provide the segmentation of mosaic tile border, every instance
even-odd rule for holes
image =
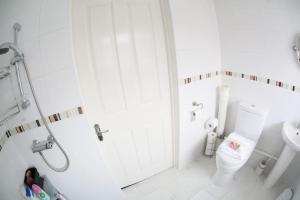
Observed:
[[[185,85],[198,81],[211,78],[218,76],[231,77],[244,79],[257,82],[263,83],[269,85],[270,85],[284,89],[285,89],[289,90],[293,92],[300,93],[300,86],[298,86],[281,81],[275,80],[273,80],[269,78],[265,78],[260,76],[247,74],[243,73],[228,71],[217,71],[208,73],[204,74],[201,74],[196,76],[184,78],[182,81],[182,84]]]
[[[219,76],[221,71],[214,71],[216,72],[212,72],[204,74],[196,75],[198,76],[188,77],[183,79],[183,83],[184,85],[189,84],[193,82],[202,80],[212,78],[218,76]]]
[[[22,124],[13,128],[6,130],[0,139],[0,153],[8,139],[15,135],[21,134],[29,130],[43,126],[44,126],[42,119],[38,119],[24,124]],[[46,120],[47,124],[55,123],[56,122],[69,118],[83,114],[83,109],[80,105],[79,107],[74,108],[58,113],[53,114],[46,117]]]

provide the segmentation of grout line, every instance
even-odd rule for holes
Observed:
[[[22,134],[27,131],[30,130],[37,128],[38,128],[44,125],[42,119],[37,119],[30,122],[16,126],[16,127],[8,129],[4,133],[0,138],[0,153],[8,139],[15,135]],[[46,120],[48,124],[54,123],[62,120],[80,115],[84,113],[83,108],[80,106],[78,107],[63,111],[63,112],[53,114],[46,117]]]

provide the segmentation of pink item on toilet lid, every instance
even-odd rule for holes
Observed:
[[[228,138],[224,140],[224,142],[220,145],[218,149],[219,153],[226,155],[226,157],[230,157],[232,159],[241,160],[248,159],[253,150],[255,145],[254,142],[244,137],[243,137],[236,133],[231,133]]]

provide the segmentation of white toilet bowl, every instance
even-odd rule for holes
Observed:
[[[216,154],[216,162],[217,170],[214,176],[213,175],[213,180],[214,184],[220,186],[224,186],[229,183],[230,183],[237,171],[246,163],[253,151],[255,146],[255,142],[253,142],[253,141],[243,137],[236,133],[231,133],[228,138],[223,141],[219,147]],[[236,141],[240,143],[240,146],[239,151],[233,154],[224,150],[230,141]]]
[[[232,180],[235,174],[246,162],[249,158],[253,151],[259,139],[263,129],[267,111],[262,107],[252,104],[242,102],[239,104],[238,111],[234,130],[220,145],[216,153],[216,162],[217,170],[213,178],[213,182],[217,185],[221,186],[225,185]],[[232,147],[232,144],[238,144],[238,147]]]

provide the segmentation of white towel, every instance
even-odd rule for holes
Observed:
[[[223,145],[220,146],[220,151],[232,157],[233,158],[241,160],[243,159],[243,151],[246,145],[246,144],[237,139],[228,139],[224,141]],[[230,146],[231,142],[239,144],[239,147],[236,149],[232,149]]]
[[[231,148],[228,145],[230,144],[228,144],[220,146],[220,152],[224,153],[232,157],[233,158],[241,160],[242,158],[242,157],[239,150],[240,150],[241,146],[238,150],[235,150]]]

